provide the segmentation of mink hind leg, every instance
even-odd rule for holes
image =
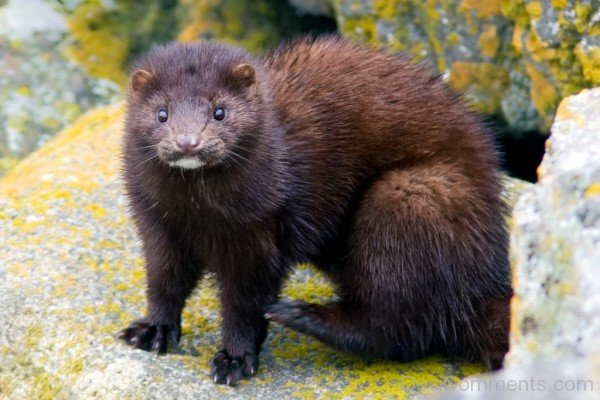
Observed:
[[[352,353],[407,361],[436,352],[484,361],[491,367],[498,366],[507,350],[508,328],[508,303],[511,294],[506,252],[506,234],[503,221],[501,200],[492,196],[481,204],[462,175],[439,171],[433,167],[389,171],[381,175],[364,194],[353,217],[347,240],[347,252],[340,267],[334,270],[333,278],[339,289],[340,301],[319,305],[297,302],[277,304],[268,309],[267,316],[275,322],[314,337],[335,348]]]

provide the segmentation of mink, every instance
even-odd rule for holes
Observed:
[[[222,346],[211,361],[211,377],[216,383],[232,385],[257,373],[261,346],[266,337],[269,321],[311,336],[343,352],[406,362],[434,353],[486,363],[491,368],[499,368],[508,349],[509,302],[512,294],[507,248],[506,208],[497,151],[485,124],[443,80],[409,57],[355,43],[338,36],[298,39],[257,57],[239,48],[210,41],[193,44],[172,43],[153,49],[140,60],[128,84],[123,155],[125,188],[147,262],[147,315],[120,332],[120,338],[137,348],[165,354],[169,345],[179,340],[182,308],[203,275],[211,272],[216,279],[222,315]],[[307,261],[326,274],[336,288],[336,299],[322,305],[300,301],[278,302],[282,283],[294,266]]]

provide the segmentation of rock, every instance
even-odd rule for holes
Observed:
[[[0,105],[0,176],[14,165],[15,161],[38,147],[64,126],[70,123],[85,111],[96,106],[115,101],[120,93],[119,87],[114,83],[106,79],[98,79],[90,77],[82,66],[70,60],[63,54],[68,36],[68,26],[66,17],[60,13],[56,4],[43,0],[10,0],[0,10]]]
[[[314,18],[314,14],[329,16],[330,7],[321,1],[308,1],[299,12],[287,1],[259,0],[224,0],[217,2],[210,0],[181,0],[188,12],[182,20],[183,27],[177,39],[185,42],[203,40],[215,39],[240,46],[252,52],[259,53],[271,47],[278,45],[285,40],[305,33],[309,31],[326,32],[335,30],[335,25],[322,18]]]
[[[211,279],[206,279],[188,303],[183,316],[183,336],[180,345],[162,357],[127,347],[115,338],[115,333],[145,311],[143,260],[139,241],[128,217],[119,174],[122,108],[118,105],[99,109],[84,115],[73,125],[20,163],[0,183],[0,360],[0,399],[54,398],[100,399],[147,398],[173,399],[261,397],[266,398],[287,398],[291,396],[387,397],[429,393],[439,386],[455,383],[462,377],[483,371],[483,365],[464,364],[436,357],[405,364],[379,361],[371,363],[335,352],[310,339],[279,327],[272,327],[262,353],[258,375],[234,388],[215,385],[209,377],[208,361],[219,346],[219,316],[215,290]],[[306,266],[298,269],[285,288],[285,297],[321,302],[332,296],[332,289],[323,277]]]
[[[600,282],[597,277],[600,254],[600,112],[600,87],[565,99],[560,105],[540,170],[540,181],[518,199],[515,209],[512,246],[517,284],[514,305],[514,327],[509,364],[529,364],[537,357],[600,356]]]
[[[515,133],[533,130],[548,131],[560,99],[586,88],[600,84],[600,0],[434,0],[430,1],[410,0],[329,0],[341,31],[347,36],[388,46],[392,49],[406,51],[421,59],[425,59],[431,66],[444,75],[455,89],[466,92],[469,99],[478,110],[487,113],[495,113],[505,119]],[[322,5],[323,1],[312,2]]]
[[[527,398],[580,399],[596,399],[600,384],[600,283],[597,275],[600,258],[600,112],[600,87],[567,98],[560,103],[540,171],[540,181],[523,189],[514,207],[511,246],[515,286],[515,295],[512,306],[511,349],[506,360],[506,368],[498,374],[467,379],[456,388],[452,398],[488,398],[522,399],[527,392]],[[510,390],[508,384],[518,388]]]

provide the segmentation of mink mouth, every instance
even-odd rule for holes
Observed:
[[[158,146],[158,156],[162,163],[170,167],[192,170],[202,168],[214,167],[221,163],[226,156],[227,152],[225,145],[222,141],[213,140],[212,143],[209,142],[192,149],[182,149],[170,141],[163,141]]]
[[[185,169],[196,169],[204,166],[206,163],[200,160],[198,156],[184,156],[176,160],[170,161],[167,163],[171,167],[177,167]]]

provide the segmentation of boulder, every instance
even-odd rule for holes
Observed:
[[[108,79],[91,77],[82,66],[68,58],[65,53],[69,36],[69,25],[66,17],[61,11],[57,3],[44,0],[10,0],[0,7],[0,105],[0,176],[14,165],[19,158],[37,148],[65,125],[68,125],[88,109],[115,101],[120,94],[120,87]]]
[[[208,361],[219,346],[219,307],[212,278],[208,277],[189,301],[183,316],[183,337],[178,347],[161,356],[130,348],[114,338],[116,333],[145,312],[144,263],[139,242],[128,215],[119,172],[123,113],[121,104],[89,112],[39,150],[27,157],[0,182],[0,359],[0,398],[95,398],[104,399],[143,398],[177,399],[258,397],[269,398],[287,398],[291,396],[401,397],[432,392],[441,385],[450,385],[465,376],[483,371],[483,365],[461,363],[436,356],[406,364],[383,361],[370,362],[326,348],[316,341],[279,327],[272,327],[263,349],[258,375],[234,388],[215,385],[209,377]],[[334,294],[326,279],[306,266],[300,266],[286,285],[284,297],[322,302]]]
[[[514,208],[511,247],[515,292],[512,304],[511,350],[506,359],[506,368],[498,374],[467,379],[454,388],[453,398],[498,399],[546,398],[561,399],[597,399],[600,387],[600,281],[597,276],[600,263],[600,112],[600,87],[567,98],[560,103],[547,147],[547,151],[539,171],[540,179],[538,183],[523,188]]]
[[[477,109],[488,114],[496,114],[505,120],[515,134],[532,130],[548,131],[560,100],[585,88],[600,84],[600,0],[434,0],[430,1],[410,0],[315,0],[302,7],[299,1],[291,1],[305,12],[323,12],[326,16],[332,6],[340,30],[347,36],[408,52],[420,59],[424,59],[434,69],[445,76],[455,89],[464,92]]]

